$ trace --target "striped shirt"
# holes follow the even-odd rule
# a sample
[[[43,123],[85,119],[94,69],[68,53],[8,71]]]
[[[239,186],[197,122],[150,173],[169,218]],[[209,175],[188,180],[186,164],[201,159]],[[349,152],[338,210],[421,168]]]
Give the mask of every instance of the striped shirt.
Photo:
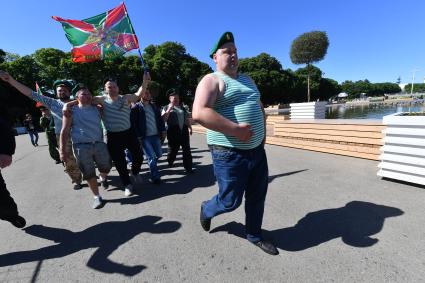
[[[149,104],[145,105],[144,106],[146,121],[146,136],[149,136],[158,135],[158,129],[156,124],[156,120],[154,111],[151,105]]]
[[[130,114],[131,110],[126,99],[122,96],[120,94],[114,102],[108,95],[104,95],[103,112],[103,120],[105,128],[109,132],[119,132],[124,131],[129,129],[131,125],[130,120]]]
[[[233,136],[224,135],[223,133],[211,130],[207,130],[207,143],[210,145],[217,145],[245,150],[255,148],[261,144],[265,136],[264,127],[264,119],[260,101],[260,94],[256,86],[248,76],[243,74],[238,74],[237,80],[219,72],[215,72],[214,75],[223,80],[225,85],[225,91],[223,95],[217,99],[213,107],[216,112],[228,119],[238,124],[243,123],[250,124],[254,134],[248,142],[243,142]]]
[[[77,105],[72,108],[72,115],[71,138],[72,142],[76,144],[80,143],[99,142],[103,142],[103,132],[101,126],[101,121],[100,114],[97,107],[91,105],[80,107]]]
[[[43,95],[41,95],[36,92],[32,92],[32,99],[38,102],[40,102],[50,110],[52,114],[54,121],[55,133],[56,135],[60,135],[61,130],[62,126],[62,109],[65,103],[58,99],[51,98]]]

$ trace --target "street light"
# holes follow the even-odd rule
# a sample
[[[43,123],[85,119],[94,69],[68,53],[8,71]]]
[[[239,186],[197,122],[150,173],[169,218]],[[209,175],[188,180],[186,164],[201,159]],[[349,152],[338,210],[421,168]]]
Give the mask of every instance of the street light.
[[[411,96],[413,94],[413,90],[414,86],[413,87],[414,83],[414,80],[416,71],[419,71],[419,69],[415,69],[411,72],[413,72],[412,77],[412,81],[411,92]]]

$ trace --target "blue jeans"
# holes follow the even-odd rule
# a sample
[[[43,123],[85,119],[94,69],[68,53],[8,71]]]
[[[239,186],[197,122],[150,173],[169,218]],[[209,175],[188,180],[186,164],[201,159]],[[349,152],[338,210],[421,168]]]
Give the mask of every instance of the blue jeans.
[[[245,193],[246,234],[248,241],[255,242],[262,240],[261,230],[265,201],[268,185],[268,169],[267,160],[264,147],[261,145],[256,148],[249,150],[242,150],[211,146],[211,150],[214,172],[219,188],[219,193],[209,200],[203,203],[203,217],[208,219],[220,214],[232,211],[239,207]]]
[[[147,136],[143,138],[142,142],[142,146],[150,171],[152,181],[153,180],[155,180],[160,179],[160,175],[157,166],[157,161],[162,155],[162,150],[160,138],[157,134],[153,136]]]
[[[38,132],[35,130],[28,130],[28,134],[29,134],[32,145],[34,145],[34,146],[38,144],[38,138],[39,140]]]

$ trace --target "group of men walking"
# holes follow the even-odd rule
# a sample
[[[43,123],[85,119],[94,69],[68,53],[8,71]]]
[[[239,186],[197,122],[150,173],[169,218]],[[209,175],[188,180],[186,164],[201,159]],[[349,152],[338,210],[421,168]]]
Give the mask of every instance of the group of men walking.
[[[65,81],[55,83],[58,100],[39,95],[15,80],[6,73],[0,71],[0,78],[7,82],[29,97],[44,104],[51,110],[54,118],[56,135],[60,137],[60,155],[71,178],[76,185],[81,184],[81,178],[87,181],[94,196],[93,208],[100,208],[103,203],[98,191],[95,170],[97,164],[103,186],[107,186],[106,177],[111,167],[110,156],[115,165],[125,189],[125,195],[131,195],[133,189],[130,178],[138,181],[140,168],[142,161],[141,145],[146,156],[151,173],[151,182],[160,183],[160,177],[156,167],[158,159],[161,155],[161,141],[165,134],[164,120],[167,122],[168,153],[167,158],[169,167],[173,166],[178,148],[182,146],[184,167],[187,173],[193,172],[190,150],[189,137],[192,131],[186,111],[180,104],[178,93],[173,89],[168,91],[170,103],[161,111],[150,101],[150,75],[145,73],[142,85],[135,94],[120,95],[117,83],[112,77],[104,80],[105,92],[103,96],[93,97],[85,85],[79,83],[71,90],[78,101],[69,102],[70,90]],[[201,204],[199,221],[204,231],[209,231],[212,219],[220,214],[232,211],[240,206],[245,195],[246,229],[247,239],[265,252],[274,255],[279,253],[274,245],[263,238],[261,229],[268,184],[268,166],[264,148],[265,140],[265,115],[260,99],[260,93],[250,77],[238,72],[238,56],[233,34],[226,31],[212,48],[210,55],[216,66],[217,71],[204,77],[197,86],[192,115],[194,120],[207,128],[207,142],[211,151],[214,171],[219,189],[218,194]],[[124,149],[130,150],[133,160],[130,176],[127,170]],[[106,130],[107,146],[103,141],[101,122]],[[100,105],[103,109],[101,114],[95,105]],[[73,174],[72,168],[79,169],[78,174]],[[135,127],[135,132],[130,130],[132,122]],[[62,126],[62,108],[65,108]],[[130,110],[129,103],[136,103]]]

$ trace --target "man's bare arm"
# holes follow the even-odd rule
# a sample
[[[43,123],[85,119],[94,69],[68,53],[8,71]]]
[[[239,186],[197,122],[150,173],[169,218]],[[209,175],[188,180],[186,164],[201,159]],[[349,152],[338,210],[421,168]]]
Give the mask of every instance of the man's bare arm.
[[[67,117],[67,116],[64,115],[63,118],[62,127],[60,135],[60,148],[59,153],[60,151],[60,157],[62,161],[66,162],[68,159],[67,153],[65,149],[66,147],[67,140],[69,139],[70,132],[72,121],[72,116]]]
[[[147,88],[149,81],[151,80],[149,72],[145,72],[143,76],[143,80],[142,87],[141,85],[135,94],[127,94],[123,96],[127,99],[127,100],[129,103],[134,102],[136,102],[140,100],[144,94]]]
[[[197,87],[193,107],[192,118],[206,128],[223,133],[223,134],[235,137],[242,141],[247,141],[252,137],[253,133],[249,124],[238,124],[224,117],[216,112],[213,108],[215,102],[219,94],[219,78],[211,74],[209,74],[203,78]]]
[[[30,88],[15,80],[11,75],[4,71],[0,70],[0,79],[8,83],[15,88],[20,92],[26,96],[30,98],[32,98],[32,94],[33,90]]]

